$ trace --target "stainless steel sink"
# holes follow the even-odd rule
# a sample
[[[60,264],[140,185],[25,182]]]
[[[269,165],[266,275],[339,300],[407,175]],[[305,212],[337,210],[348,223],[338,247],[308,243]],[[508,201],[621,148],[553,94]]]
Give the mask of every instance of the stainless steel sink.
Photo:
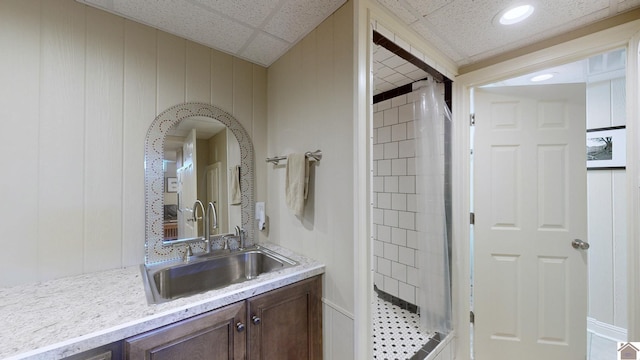
[[[261,274],[279,270],[296,265],[296,262],[281,255],[262,247],[253,247],[242,251],[228,252],[223,254],[198,257],[188,262],[178,261],[147,266],[143,265],[142,271],[148,303],[161,303],[174,299],[200,293],[253,279]]]

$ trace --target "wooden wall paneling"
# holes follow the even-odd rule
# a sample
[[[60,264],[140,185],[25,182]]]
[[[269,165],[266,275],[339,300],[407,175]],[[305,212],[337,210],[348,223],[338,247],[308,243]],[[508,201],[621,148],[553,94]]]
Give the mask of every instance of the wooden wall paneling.
[[[626,80],[625,76],[620,78],[614,79],[611,80],[611,126],[622,126],[626,125]]]
[[[242,125],[248,133],[250,137],[253,137],[252,127],[253,111],[253,93],[252,64],[244,60],[237,58],[233,58],[233,85],[232,89],[233,97],[233,114]]]
[[[44,280],[81,273],[83,260],[84,192],[84,143],[85,55],[85,20],[84,7],[74,2],[42,2],[41,74],[40,91],[41,96],[40,107],[39,153],[38,216],[39,238],[39,279]]]
[[[317,207],[321,209],[332,209],[331,199],[352,199],[353,195],[354,173],[354,151],[353,144],[355,127],[353,121],[354,114],[355,70],[353,65],[355,53],[353,46],[354,31],[353,24],[353,6],[343,6],[334,13],[334,42],[333,46],[334,56],[334,92],[332,98],[337,100],[331,105],[337,110],[328,120],[324,128],[333,128],[335,136],[324,146],[320,143],[328,159],[342,159],[331,164],[332,168],[326,167],[322,173],[324,177],[316,177],[317,183],[324,186],[315,188],[318,193],[317,198],[323,197],[324,203],[318,202]],[[342,235],[354,233],[355,218],[345,222],[345,218],[353,217],[353,211],[325,211],[334,243],[332,257],[336,273],[342,275],[335,277],[336,294],[342,295],[331,300],[351,314],[354,310],[354,276],[341,276],[353,272],[354,247],[352,242],[340,240]],[[329,144],[340,144],[340,146],[329,146]],[[331,197],[325,196],[331,192]]]
[[[85,256],[84,272],[99,271],[121,266],[122,254],[122,223],[123,137],[123,68],[124,64],[123,33],[124,19],[87,6],[86,10],[87,20],[86,79],[85,132],[85,173],[84,236]]]
[[[224,110],[230,113],[233,113],[233,95],[232,91],[233,87],[233,74],[232,70],[233,64],[233,56],[211,49],[211,104]]]
[[[211,49],[199,44],[187,40],[186,45],[186,102],[199,102],[210,103],[211,95]]]
[[[253,92],[252,96],[253,100],[252,139],[254,147],[255,159],[255,169],[254,173],[255,179],[254,183],[255,187],[255,197],[258,202],[267,200],[267,179],[266,175],[268,167],[265,161],[267,150],[267,134],[268,130],[267,121],[267,72],[264,67],[257,65],[252,65],[253,75]],[[257,235],[260,242],[267,240],[264,232],[258,230]]]
[[[589,83],[587,87],[587,129],[607,127],[611,126],[611,99],[610,80],[593,83]]]
[[[317,95],[318,99],[332,99],[334,88],[334,55],[333,42],[334,36],[337,36],[334,26],[334,17],[332,16],[319,25],[316,29],[317,63],[316,75],[317,83]],[[320,246],[316,249],[319,260],[325,263],[333,263],[332,256],[332,246]],[[317,226],[325,229],[329,228],[329,215],[325,213],[318,213],[315,220]],[[321,197],[320,192],[324,192],[328,188],[326,184],[320,184],[317,177],[321,176],[320,168],[316,168],[315,175],[316,179],[315,190],[315,197]],[[335,109],[331,108],[327,108],[328,111],[323,112],[323,121],[330,121],[336,114]],[[323,283],[323,293],[327,294],[331,294],[331,300],[335,297],[335,289],[330,290],[329,281]],[[331,152],[331,150],[321,142],[318,146],[324,152]],[[332,270],[331,277],[340,275]],[[330,131],[329,127],[323,126],[324,131]],[[332,267],[327,266],[327,271]],[[329,139],[321,139],[326,142]]]
[[[627,201],[626,170],[612,170],[613,208],[613,283],[613,325],[626,329],[628,324],[627,319],[627,233]]]
[[[612,208],[612,178],[611,171],[604,170],[600,171],[591,171],[587,173],[587,179],[589,199],[588,226],[588,240],[592,247],[588,253],[589,267],[597,270],[589,273],[589,289],[599,289],[590,293],[589,306],[589,316],[603,322],[613,324],[613,272],[612,223],[613,219]]]
[[[40,1],[13,0],[0,2],[0,48],[5,49],[0,60],[0,78],[5,85],[0,88],[0,115],[4,129],[0,134],[0,152],[5,155],[0,158],[0,168],[4,174],[0,179],[0,197],[5,204],[10,204],[2,214],[3,233],[2,252],[0,252],[0,262],[7,271],[0,271],[0,287],[9,286],[37,280],[38,234],[37,219],[38,197],[38,147],[40,59]]]
[[[296,151],[305,152],[322,148],[323,139],[331,128],[325,125],[328,120],[325,113],[326,102],[318,100],[318,75],[319,69],[318,56],[321,51],[318,47],[318,32],[314,30],[301,40],[300,44],[299,68],[301,69],[300,88],[296,92],[300,98],[296,103],[298,107],[298,118],[306,118],[310,124],[319,124],[311,127],[316,135],[300,144],[296,144]],[[305,206],[305,211],[315,218],[316,210],[321,213],[319,206],[323,201],[323,196],[316,190],[323,188],[323,184],[319,184],[323,176],[315,165],[310,168],[310,182],[311,186]],[[304,249],[302,253],[316,254],[323,243],[317,240],[315,236],[300,237],[300,246]],[[298,131],[307,132],[310,127],[298,127]],[[305,138],[301,136],[297,138]]]
[[[160,31],[157,34],[157,89],[158,93],[157,98],[157,114],[174,105],[185,102],[186,86],[186,40],[164,32]]]
[[[299,131],[306,125],[311,125],[304,121],[307,117],[299,118],[301,104],[300,91],[301,82],[305,81],[304,74],[300,67],[300,45],[298,44],[293,47],[270,68],[269,112],[273,106],[274,113],[270,114],[269,123],[269,144],[274,144],[269,156],[286,155],[294,151],[302,151],[299,148],[312,133],[316,135],[317,128],[312,131]],[[286,173],[268,165],[269,183],[275,185],[270,190],[270,199],[267,206],[271,206],[269,223],[274,224],[274,220],[280,217],[278,224],[286,224],[290,226],[287,232],[283,226],[271,226],[269,236],[283,246],[296,252],[303,253],[302,241],[298,241],[305,234],[304,229],[296,224],[299,220],[290,218],[291,213],[285,203],[285,177]],[[274,78],[272,88],[271,77]],[[272,76],[272,69],[276,69]],[[330,266],[326,264],[329,271]],[[272,214],[277,211],[277,215]]]
[[[126,20],[125,25],[124,54],[124,65],[123,160],[123,188],[124,192],[122,216],[123,220],[123,258],[122,262],[124,266],[139,264],[144,262],[145,223],[144,206],[145,202],[144,187],[144,142],[148,128],[157,115],[156,110],[157,91],[156,38],[158,31],[147,26],[134,22]]]

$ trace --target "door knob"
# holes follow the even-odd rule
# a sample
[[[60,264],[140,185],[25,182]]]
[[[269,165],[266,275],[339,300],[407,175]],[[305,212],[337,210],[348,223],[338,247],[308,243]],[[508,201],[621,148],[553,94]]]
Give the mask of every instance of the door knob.
[[[571,244],[573,248],[578,249],[586,250],[590,247],[589,243],[583,241],[579,239],[574,239]]]

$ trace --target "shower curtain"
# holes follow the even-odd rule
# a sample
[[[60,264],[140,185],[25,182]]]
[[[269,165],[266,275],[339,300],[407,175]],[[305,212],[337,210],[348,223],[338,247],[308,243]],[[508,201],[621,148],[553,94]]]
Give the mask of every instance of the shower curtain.
[[[445,103],[442,92],[438,90],[438,84],[432,79],[414,83],[414,88],[419,87],[414,93],[415,97],[414,106],[414,125],[416,145],[416,187],[418,211],[416,217],[419,247],[418,256],[419,279],[418,304],[420,311],[420,325],[423,330],[430,332],[436,331],[447,335],[451,329],[451,308],[450,261],[447,234],[445,202],[445,178],[444,149],[445,121],[451,121],[451,114]]]

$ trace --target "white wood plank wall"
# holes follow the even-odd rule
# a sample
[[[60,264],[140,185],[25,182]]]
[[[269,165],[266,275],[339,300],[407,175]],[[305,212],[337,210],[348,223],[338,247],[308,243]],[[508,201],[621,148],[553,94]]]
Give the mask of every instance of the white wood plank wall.
[[[324,335],[323,342],[325,359],[354,359],[354,322],[355,300],[354,256],[366,256],[354,253],[354,229],[355,223],[353,202],[354,186],[354,95],[355,91],[354,14],[354,1],[348,1],[272,65],[268,72],[268,152],[270,156],[321,149],[323,153],[322,161],[311,166],[309,192],[303,216],[298,218],[286,207],[284,192],[284,167],[267,166],[268,200],[266,204],[269,221],[269,240],[322,262],[327,266],[323,281],[323,321]],[[258,159],[257,164],[264,163],[264,159]]]
[[[587,172],[588,192],[588,239],[591,245],[588,253],[589,269],[589,318],[622,329],[627,329],[626,254],[626,196],[626,170],[591,170]],[[587,83],[587,129],[625,125],[625,79],[623,74],[609,79]]]
[[[173,105],[187,101],[208,102],[234,114],[253,138],[257,154],[266,154],[266,69],[229,55],[70,0],[2,0],[0,4],[0,115],[2,126],[0,133],[0,166],[2,173],[0,180],[0,287],[140,264],[144,255],[144,199],[143,144],[147,128],[158,113]],[[265,166],[257,166],[257,201],[264,200]]]

